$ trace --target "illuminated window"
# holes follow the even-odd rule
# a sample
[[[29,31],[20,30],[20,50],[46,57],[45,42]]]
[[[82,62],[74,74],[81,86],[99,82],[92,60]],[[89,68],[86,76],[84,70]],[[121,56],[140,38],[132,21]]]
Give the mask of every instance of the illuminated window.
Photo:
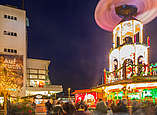
[[[37,87],[37,81],[33,80],[30,80],[30,86]]]
[[[39,74],[45,74],[47,72],[44,70],[39,70]]]
[[[37,78],[37,75],[34,75],[30,74],[30,78]]]
[[[133,69],[132,64],[133,66],[133,61],[130,59],[125,59],[125,60],[123,64],[123,73],[124,79],[130,78],[131,77],[133,73]]]
[[[144,57],[143,56],[139,56],[138,59],[138,66],[139,64],[138,69],[138,74],[139,76],[142,72],[143,71],[143,67],[140,65],[143,64],[143,59]]]
[[[30,73],[36,73],[37,75],[37,70],[33,69],[30,69]]]
[[[39,79],[45,79],[45,75],[39,75]]]
[[[115,77],[115,78],[119,78],[118,77],[116,70],[118,69],[118,60],[116,59],[115,58],[113,63],[114,65]]]

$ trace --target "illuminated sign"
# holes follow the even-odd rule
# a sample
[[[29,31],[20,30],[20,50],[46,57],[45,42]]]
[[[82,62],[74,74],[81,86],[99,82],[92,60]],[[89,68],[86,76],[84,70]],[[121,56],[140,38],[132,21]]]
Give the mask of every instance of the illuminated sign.
[[[0,71],[6,70],[7,76],[10,77],[14,77],[15,81],[14,79],[13,84],[15,84],[19,87],[17,88],[21,88],[23,85],[23,56],[21,55],[12,55],[0,54]],[[3,75],[2,72],[0,75]]]
[[[128,20],[130,21],[126,21],[121,23],[114,28],[113,33],[113,43],[114,41],[113,47],[115,48],[120,46],[121,45],[127,44],[128,42],[131,43],[142,43],[143,41],[143,25],[140,21],[136,20]]]
[[[81,101],[82,100],[90,106],[95,106],[97,101],[97,93],[95,92],[91,92],[93,93],[87,93],[75,94],[75,102],[77,103]]]
[[[140,44],[133,45],[129,44],[127,45],[125,45],[118,49],[113,49],[110,54],[109,57],[109,71],[107,75],[106,76],[106,83],[109,83],[114,82],[118,80],[129,79],[133,76],[140,75],[147,75],[148,73],[148,47]]]

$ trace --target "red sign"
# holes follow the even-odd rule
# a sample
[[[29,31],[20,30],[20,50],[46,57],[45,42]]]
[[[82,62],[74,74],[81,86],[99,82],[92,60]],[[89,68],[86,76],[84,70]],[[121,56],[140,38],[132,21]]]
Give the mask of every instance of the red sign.
[[[89,106],[91,107],[95,107],[96,106],[97,98],[97,93],[95,92],[91,92],[93,93],[85,93],[75,94],[75,102],[77,103],[82,100]]]

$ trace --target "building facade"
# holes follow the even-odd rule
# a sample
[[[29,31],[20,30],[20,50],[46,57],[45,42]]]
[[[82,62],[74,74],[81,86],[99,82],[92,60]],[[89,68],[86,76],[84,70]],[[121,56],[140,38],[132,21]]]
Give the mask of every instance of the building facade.
[[[6,81],[9,80],[13,84],[6,86],[5,90],[10,91],[11,95],[14,96],[22,97],[27,95],[36,94],[45,94],[45,95],[49,93],[57,93],[63,91],[62,86],[54,85],[50,85],[50,82],[48,74],[48,67],[50,63],[51,62],[47,60],[43,60],[31,59],[27,58],[27,52],[26,23],[26,11],[21,9],[18,9],[13,7],[0,5],[0,57],[0,76],[1,84],[8,84],[6,83],[2,83],[2,81]],[[1,89],[5,87],[0,85]]]
[[[110,52],[109,57],[109,69],[110,75],[107,77],[106,82],[111,83],[109,82],[113,82],[117,80],[129,79],[134,76],[141,75],[142,71],[143,73],[143,75],[147,75],[148,71],[148,67],[144,68],[140,66],[147,66],[148,64],[148,51],[149,47],[148,45],[144,43],[143,36],[143,24],[139,21],[135,19],[133,20],[127,20],[122,22],[115,27],[113,31],[113,47]]]
[[[26,49],[26,12],[23,10],[10,7],[6,6],[0,5],[0,45],[0,57],[1,61],[4,65],[5,69],[6,68],[14,74],[16,73],[15,81],[16,80],[19,82],[17,83],[18,89],[19,90],[16,90],[18,96],[24,96],[25,94],[26,75],[26,60],[27,56]],[[20,84],[18,84],[19,83],[20,81]],[[10,77],[12,77],[11,75]]]
[[[26,92],[26,96],[32,95],[43,94],[41,95],[55,94],[63,91],[62,86],[60,85],[51,85],[49,78],[48,71],[49,73],[48,69],[48,65],[49,67],[50,62],[49,60],[45,60],[35,59],[28,58],[27,61],[27,79]]]

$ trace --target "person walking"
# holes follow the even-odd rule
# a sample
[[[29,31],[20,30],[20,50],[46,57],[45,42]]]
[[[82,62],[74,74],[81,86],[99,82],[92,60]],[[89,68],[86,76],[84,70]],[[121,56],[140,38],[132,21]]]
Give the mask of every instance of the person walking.
[[[62,107],[63,107],[64,115],[74,115],[76,110],[75,109],[74,105],[70,102],[65,102],[67,103],[64,103]]]
[[[33,103],[31,105],[34,112],[35,112],[36,108],[36,104],[33,100]]]
[[[60,101],[58,101],[55,106],[54,106],[52,111],[51,114],[54,115],[63,115],[63,110],[62,105]]]
[[[50,113],[52,105],[50,102],[50,100],[48,100],[45,104],[47,111],[47,115],[50,115]]]
[[[107,115],[113,115],[113,112],[111,108],[109,107],[107,111]]]
[[[107,111],[107,107],[105,105],[104,101],[101,99],[99,99],[99,101],[96,106],[96,112],[95,110],[96,113],[94,114],[99,115],[104,115]]]

